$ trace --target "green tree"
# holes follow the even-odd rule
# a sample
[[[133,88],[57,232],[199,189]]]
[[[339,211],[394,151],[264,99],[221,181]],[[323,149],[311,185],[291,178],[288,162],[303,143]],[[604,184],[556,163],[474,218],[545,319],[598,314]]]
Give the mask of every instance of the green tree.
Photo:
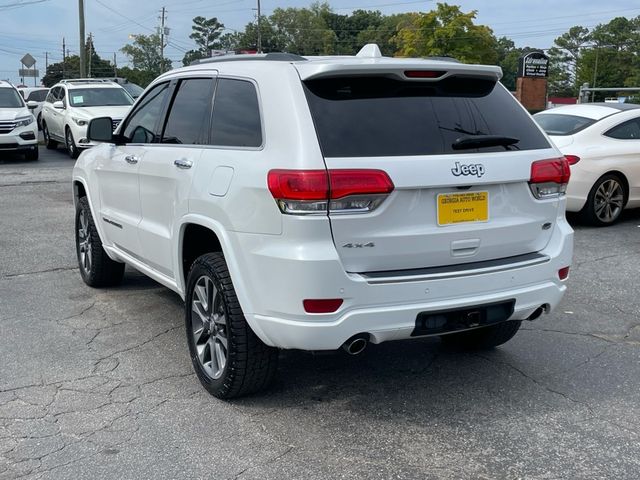
[[[184,66],[189,65],[194,61],[203,58],[210,57],[212,50],[219,49],[221,45],[219,39],[224,29],[224,25],[218,21],[217,17],[208,18],[201,16],[193,17],[192,32],[189,37],[196,43],[197,48],[186,53],[183,59]]]
[[[404,56],[450,56],[466,63],[476,63],[495,64],[497,60],[497,41],[491,29],[487,26],[473,24],[477,14],[475,10],[464,14],[458,6],[442,3],[438,3],[435,10],[425,13],[416,13],[410,26],[400,28],[395,38],[399,55]]]
[[[575,26],[554,40],[554,46],[548,52],[550,62],[549,69],[548,88],[550,95],[563,96],[572,96],[577,95],[577,86],[576,73],[579,67],[584,49],[590,43],[590,33],[587,28],[580,26]]]
[[[132,44],[125,45],[121,50],[130,60],[134,69],[140,70],[144,75],[141,81],[141,85],[149,83],[161,73],[172,68],[171,60],[167,58],[162,58],[160,54],[160,35],[136,35]]]
[[[274,31],[276,44],[282,46],[282,51],[303,55],[327,55],[335,53],[336,33],[327,26],[324,16],[330,11],[328,4],[313,3],[311,8],[276,8],[269,19]]]
[[[366,44],[371,43],[377,44],[380,48],[383,55],[390,56],[395,56],[397,51],[397,47],[395,38],[397,34],[402,28],[406,28],[411,26],[417,14],[413,13],[404,13],[384,16],[379,26],[370,26],[364,30],[359,32],[357,36],[357,44],[360,48]]]

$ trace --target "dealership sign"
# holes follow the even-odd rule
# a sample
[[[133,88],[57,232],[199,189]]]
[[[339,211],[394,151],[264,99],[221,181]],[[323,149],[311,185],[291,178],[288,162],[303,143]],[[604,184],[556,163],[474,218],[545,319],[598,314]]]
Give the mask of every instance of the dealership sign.
[[[543,52],[539,52],[531,52],[520,57],[519,61],[518,72],[518,77],[529,77],[546,78],[548,75],[549,59]]]

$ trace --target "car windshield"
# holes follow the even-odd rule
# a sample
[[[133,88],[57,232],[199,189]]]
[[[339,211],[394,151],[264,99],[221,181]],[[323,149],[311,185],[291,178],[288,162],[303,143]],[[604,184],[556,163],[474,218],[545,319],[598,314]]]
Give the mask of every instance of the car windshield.
[[[17,91],[13,88],[0,88],[0,108],[20,108],[24,105],[21,97]]]
[[[70,105],[76,107],[111,106],[125,106],[133,104],[133,100],[129,94],[122,88],[82,88],[78,89],[73,89],[69,91],[69,97]]]
[[[33,91],[28,94],[27,101],[29,101],[44,102],[49,90],[47,89],[41,89],[43,90],[39,90]]]
[[[548,135],[562,136],[571,135],[591,125],[597,121],[595,119],[573,115],[559,114],[548,114],[540,113],[533,116],[535,120]]]

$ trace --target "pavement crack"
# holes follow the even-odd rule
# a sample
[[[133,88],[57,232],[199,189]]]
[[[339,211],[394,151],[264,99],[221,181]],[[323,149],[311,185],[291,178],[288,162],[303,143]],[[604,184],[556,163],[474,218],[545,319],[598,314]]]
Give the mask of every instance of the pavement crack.
[[[2,279],[3,278],[14,278],[41,274],[46,273],[60,272],[67,271],[78,270],[78,267],[74,266],[75,267],[59,267],[42,270],[38,271],[26,272],[15,273],[3,275]]]

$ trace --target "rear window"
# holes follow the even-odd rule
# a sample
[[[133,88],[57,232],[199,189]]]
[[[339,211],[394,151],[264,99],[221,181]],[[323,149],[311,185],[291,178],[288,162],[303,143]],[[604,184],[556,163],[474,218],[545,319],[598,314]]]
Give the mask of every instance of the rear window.
[[[548,135],[554,135],[558,136],[571,135],[580,131],[596,122],[596,120],[590,118],[578,116],[561,114],[545,114],[541,113],[534,116],[535,120]]]
[[[384,77],[347,77],[305,81],[305,90],[323,153],[327,157],[358,157],[428,155],[499,151],[510,149],[524,150],[549,148],[549,143],[511,94],[501,86],[491,81],[453,77],[437,82],[429,83],[402,81]],[[484,147],[477,149],[455,150],[451,146],[458,138],[475,135],[496,135],[518,138],[519,142],[512,146]]]
[[[27,101],[29,101],[44,102],[47,95],[49,91],[48,89],[43,89],[45,90],[38,90],[30,92],[28,96]]]

